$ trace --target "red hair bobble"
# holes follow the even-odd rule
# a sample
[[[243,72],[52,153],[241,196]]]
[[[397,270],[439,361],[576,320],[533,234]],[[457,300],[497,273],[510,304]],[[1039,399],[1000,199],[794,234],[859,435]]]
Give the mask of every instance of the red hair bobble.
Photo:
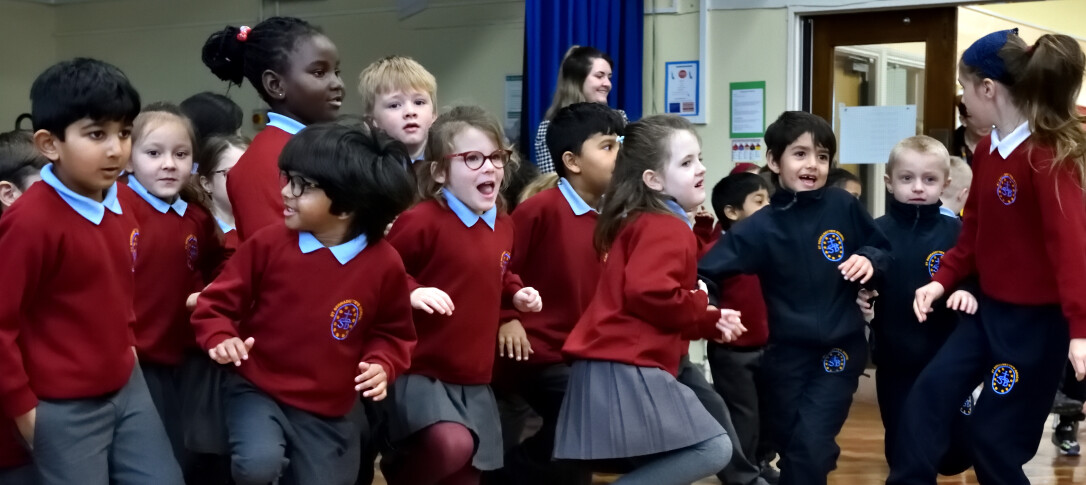
[[[252,29],[247,26],[243,26],[239,28],[239,31],[236,36],[237,40],[241,42],[245,42],[248,36]]]

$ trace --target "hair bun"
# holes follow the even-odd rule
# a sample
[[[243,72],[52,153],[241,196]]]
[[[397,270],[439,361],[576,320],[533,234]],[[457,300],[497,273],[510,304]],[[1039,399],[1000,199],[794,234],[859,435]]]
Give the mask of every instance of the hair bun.
[[[244,79],[244,55],[245,43],[239,40],[238,36],[241,31],[237,26],[229,26],[209,36],[202,49],[202,62],[220,79],[240,86]]]

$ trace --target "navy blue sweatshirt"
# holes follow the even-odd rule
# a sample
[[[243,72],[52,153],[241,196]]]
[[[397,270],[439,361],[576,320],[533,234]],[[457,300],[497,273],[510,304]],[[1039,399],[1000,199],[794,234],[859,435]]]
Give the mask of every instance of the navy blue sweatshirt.
[[[768,312],[770,343],[812,346],[835,345],[863,331],[865,322],[855,301],[861,284],[845,280],[837,267],[855,254],[867,257],[874,266],[876,279],[886,272],[890,261],[890,244],[858,200],[841,188],[825,187],[814,191],[794,192],[781,188],[772,196],[770,205],[733,226],[701,260],[698,267],[698,275],[710,285],[736,273],[755,274],[760,278]]]
[[[896,369],[918,372],[928,363],[945,341],[957,323],[957,314],[946,308],[945,298],[933,304],[933,311],[924,323],[919,323],[912,308],[916,289],[930,282],[938,267],[942,255],[956,244],[962,225],[959,219],[940,214],[939,203],[928,205],[911,205],[891,199],[888,213],[876,220],[876,224],[892,243],[891,255],[893,259],[880,287],[872,324],[873,332],[872,345],[875,363],[883,370]]]

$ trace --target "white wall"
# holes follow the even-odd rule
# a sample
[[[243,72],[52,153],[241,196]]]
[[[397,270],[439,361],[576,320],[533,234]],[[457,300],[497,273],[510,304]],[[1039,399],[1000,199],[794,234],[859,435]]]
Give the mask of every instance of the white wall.
[[[0,46],[0,132],[8,131],[14,128],[14,120],[20,113],[29,112],[30,108],[29,94],[31,84],[40,72],[56,61],[56,47],[52,34],[55,28],[53,12],[50,7],[7,0],[0,0],[0,32],[3,36]]]
[[[412,55],[438,78],[439,108],[458,103],[478,103],[500,118],[504,109],[504,74],[519,74],[522,68],[524,0],[465,1],[461,0],[431,0],[426,11],[402,21],[397,19],[394,0],[330,0],[279,2],[200,0],[169,1],[118,0],[104,2],[78,3],[56,8],[56,57],[92,56],[114,63],[126,72],[146,102],[164,100],[177,102],[194,93],[205,90],[225,92],[227,84],[218,80],[200,61],[200,51],[208,35],[226,25],[256,25],[262,14],[265,18],[276,14],[296,16],[322,27],[339,49],[347,92],[343,113],[359,113],[362,101],[357,92],[358,75],[365,66],[376,59],[393,54]],[[264,106],[248,83],[241,88],[231,87],[230,94],[247,113]]]

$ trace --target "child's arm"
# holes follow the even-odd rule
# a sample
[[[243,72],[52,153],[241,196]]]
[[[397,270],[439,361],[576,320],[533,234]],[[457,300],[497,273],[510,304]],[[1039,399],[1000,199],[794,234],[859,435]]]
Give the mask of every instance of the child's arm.
[[[1034,174],[1032,187],[1038,198],[1046,252],[1057,281],[1057,290],[1063,313],[1067,320],[1072,340],[1069,351],[1069,358],[1080,381],[1086,374],[1086,249],[1086,200],[1075,171],[1066,167],[1054,171],[1048,163],[1040,164]],[[967,208],[966,217],[970,216]]]
[[[363,391],[363,396],[378,401],[384,398],[387,388],[399,375],[410,367],[410,358],[417,341],[407,287],[407,275],[399,261],[393,261],[390,268],[378,282],[382,285],[381,294],[381,305],[377,308],[378,313],[366,333],[366,341],[359,367],[361,374],[355,379],[357,391]],[[391,258],[396,256],[395,251],[389,251]],[[380,370],[374,370],[375,366],[380,366]]]
[[[411,307],[432,314],[436,312],[443,315],[451,315],[455,308],[451,299],[445,292],[437,288],[427,287],[417,281],[414,276],[420,272],[433,253],[433,240],[436,236],[432,229],[432,222],[420,216],[420,210],[409,210],[399,216],[385,238],[397,251],[401,257],[407,274],[407,282]]]
[[[228,257],[225,245],[225,236],[212,216],[207,213],[207,217],[203,220],[199,238],[198,260],[197,265],[203,278],[204,283],[210,283],[222,270]],[[202,291],[201,287],[192,291]]]
[[[862,204],[854,198],[850,198],[850,208],[855,226],[860,234],[864,238],[855,252],[846,262],[839,266],[845,279],[852,281],[858,281],[868,287],[874,288],[879,286],[878,281],[889,269],[892,258],[890,253],[891,245],[889,241]],[[867,263],[861,260],[866,259]]]
[[[757,230],[756,221],[746,220],[726,232],[698,262],[698,278],[708,285],[708,295],[719,295],[718,284],[726,278],[738,274],[754,274],[758,272],[760,263],[764,257],[764,245],[759,243],[762,239]]]
[[[235,254],[227,263],[218,277],[205,289],[201,292],[190,320],[199,346],[209,352],[210,357],[220,363],[232,362],[236,365],[247,359],[247,355],[253,344],[253,338],[242,340],[236,326],[251,308],[253,301],[253,288],[259,283],[259,279],[266,265],[261,254],[263,247],[258,240],[250,239],[241,245]]]
[[[931,300],[924,304],[919,299],[923,288],[925,294],[930,294],[938,288],[933,284],[938,283],[941,297],[942,289],[956,287],[969,276],[976,274],[975,252],[977,225],[977,196],[969,196],[966,201],[963,211],[961,231],[954,247],[947,251],[940,261],[938,272],[932,277],[932,282],[917,291],[917,301],[913,304],[921,313],[930,311]],[[970,194],[980,194],[982,190],[978,185],[980,177],[973,177],[970,188]]]
[[[540,212],[536,204],[529,202],[519,206],[517,211],[510,215],[513,222],[514,236],[513,250],[507,272],[517,276],[525,266],[531,257],[537,257],[541,256],[535,253],[536,249],[537,233],[543,230],[540,218]],[[511,300],[506,304],[504,295],[506,291],[503,283],[503,302],[500,313],[500,320],[504,325],[517,319],[519,326],[520,313]],[[499,354],[504,349],[499,341]],[[513,353],[510,347],[510,358]],[[519,332],[523,333],[522,325]],[[512,326],[507,330],[513,330]]]
[[[0,281],[0,370],[0,408],[7,417],[15,418],[23,434],[27,434],[24,428],[32,431],[33,417],[30,413],[36,408],[39,400],[31,388],[23,362],[22,351],[19,346],[21,319],[21,307],[24,299],[31,298],[38,290],[40,274],[51,270],[45,262],[45,255],[50,249],[44,229],[38,227],[39,222],[9,216],[0,219],[0,265],[4,274]]]
[[[693,242],[686,239],[691,237],[685,228],[653,227],[643,227],[631,244],[626,262],[624,295],[626,309],[650,324],[666,330],[681,333],[686,337],[719,337],[716,325],[721,318],[720,310],[710,307],[707,294],[703,291],[690,288],[691,283],[683,279],[689,275],[689,265],[693,263],[695,247]]]

